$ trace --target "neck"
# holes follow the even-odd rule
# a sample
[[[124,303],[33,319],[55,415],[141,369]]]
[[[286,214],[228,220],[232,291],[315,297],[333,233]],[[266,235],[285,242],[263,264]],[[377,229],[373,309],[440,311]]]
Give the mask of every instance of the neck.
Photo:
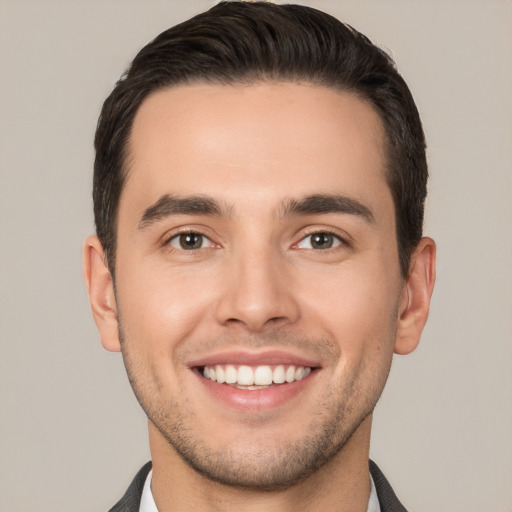
[[[247,489],[234,487],[211,481],[188,466],[150,422],[149,426],[151,455],[153,462],[152,492],[159,512],[186,512],[200,510],[211,512],[236,510],[240,512],[263,511],[301,512],[323,510],[345,512],[366,512],[370,490],[368,462],[371,419],[371,414],[363,421],[343,447],[333,458],[313,473],[295,484],[283,489],[271,490]]]

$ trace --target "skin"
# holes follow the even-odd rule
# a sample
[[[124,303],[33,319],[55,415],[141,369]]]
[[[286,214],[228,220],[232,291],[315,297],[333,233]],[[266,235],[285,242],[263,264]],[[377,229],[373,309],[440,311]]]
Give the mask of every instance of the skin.
[[[149,419],[150,446],[154,466],[152,489],[159,510],[327,510],[366,511],[369,492],[368,462],[372,412],[387,379],[393,353],[407,354],[416,348],[426,319],[435,278],[435,244],[424,237],[413,254],[407,280],[400,276],[392,196],[385,180],[384,130],[380,118],[371,106],[351,94],[308,84],[263,83],[244,86],[201,84],[182,86],[157,92],[144,101],[134,121],[128,161],[128,178],[120,199],[115,291],[101,245],[95,236],[87,239],[84,251],[84,274],[102,343],[109,350],[122,352],[132,386]],[[256,398],[234,405],[230,389],[225,401],[211,391],[216,387],[201,377],[194,364],[206,358],[255,357],[272,359],[275,353],[314,362],[314,370],[289,397],[279,403]],[[171,208],[157,210],[166,196],[207,198],[218,206],[218,212],[177,213]],[[290,211],[290,203],[310,197],[342,197],[357,209]],[[197,249],[185,249],[179,234],[202,234]],[[312,235],[326,233],[327,249],[312,245]]]

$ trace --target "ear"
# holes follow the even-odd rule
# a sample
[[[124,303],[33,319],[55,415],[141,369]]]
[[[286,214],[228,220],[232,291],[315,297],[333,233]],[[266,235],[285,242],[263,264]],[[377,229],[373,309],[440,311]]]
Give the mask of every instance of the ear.
[[[419,343],[421,334],[427,320],[430,306],[430,301],[434,286],[436,271],[436,245],[432,239],[425,237],[420,242],[412,254],[408,276],[403,286],[400,304],[397,333],[394,349],[395,353],[403,355],[411,353]]]
[[[115,297],[113,280],[109,270],[104,250],[102,245],[96,236],[89,236],[84,243],[83,256],[83,275],[87,289],[94,319],[100,335],[100,339],[104,348],[110,351],[117,352],[121,350],[119,335],[117,315],[117,309]]]

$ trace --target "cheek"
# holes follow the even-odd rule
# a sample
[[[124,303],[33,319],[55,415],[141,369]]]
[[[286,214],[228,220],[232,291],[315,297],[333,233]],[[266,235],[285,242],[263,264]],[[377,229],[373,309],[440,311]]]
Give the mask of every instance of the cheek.
[[[178,271],[168,268],[160,268],[156,265],[139,265],[132,268],[138,268],[137,272],[119,272],[119,282],[117,288],[118,307],[125,336],[134,346],[130,348],[140,353],[147,352],[147,356],[153,358],[170,357],[173,349],[197,327],[201,319],[207,317],[209,305],[213,302],[212,290],[216,288],[201,273]]]
[[[380,394],[388,374],[393,354],[397,323],[397,306],[399,298],[399,279],[390,272],[383,276],[382,265],[360,265],[353,263],[334,269],[327,275],[318,280],[316,286],[310,287],[309,292],[302,290],[301,296],[308,301],[303,303],[307,324],[320,326],[324,333],[338,345],[340,356],[338,363],[333,369],[334,377],[346,391],[347,395],[358,394],[364,390],[370,395]]]
[[[321,318],[321,324],[329,327],[338,338],[349,340],[354,336],[358,337],[365,334],[369,336],[387,333],[391,327],[396,324],[396,316],[397,306],[400,294],[399,279],[390,272],[386,274],[380,270],[380,265],[371,266],[346,263],[339,267],[334,267],[323,273],[316,276],[314,282],[309,279],[301,279],[297,292],[303,305],[303,311]]]

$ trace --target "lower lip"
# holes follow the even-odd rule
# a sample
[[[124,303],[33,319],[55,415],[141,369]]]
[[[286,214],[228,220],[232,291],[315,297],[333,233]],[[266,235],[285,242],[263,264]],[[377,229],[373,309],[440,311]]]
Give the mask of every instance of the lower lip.
[[[209,393],[216,399],[233,408],[245,411],[257,411],[270,410],[282,406],[295,398],[304,391],[306,387],[312,383],[318,371],[313,371],[306,377],[300,380],[289,383],[276,385],[272,387],[262,389],[252,390],[239,389],[225,384],[220,384],[209,379],[205,378],[196,371],[197,377]]]

